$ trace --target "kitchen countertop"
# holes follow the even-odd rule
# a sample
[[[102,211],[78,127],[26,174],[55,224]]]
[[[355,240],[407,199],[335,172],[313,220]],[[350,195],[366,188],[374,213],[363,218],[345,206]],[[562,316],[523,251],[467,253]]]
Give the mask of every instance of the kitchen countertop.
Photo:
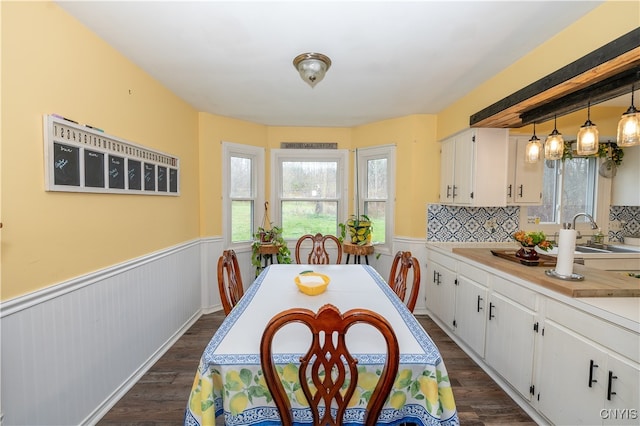
[[[510,275],[513,275],[549,289],[571,297],[640,297],[640,279],[631,277],[621,273],[590,268],[574,263],[574,272],[584,276],[584,281],[568,281],[546,276],[545,270],[554,268],[537,266],[528,266],[495,256],[491,252],[492,247],[502,250],[514,247],[495,244],[491,246],[482,244],[481,248],[476,247],[472,248],[462,245],[451,247],[453,253],[475,261]]]

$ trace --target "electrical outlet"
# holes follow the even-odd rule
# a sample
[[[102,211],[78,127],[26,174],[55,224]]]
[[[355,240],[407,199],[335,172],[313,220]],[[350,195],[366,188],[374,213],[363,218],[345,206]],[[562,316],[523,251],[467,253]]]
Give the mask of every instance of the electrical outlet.
[[[491,233],[493,233],[495,232],[496,224],[496,220],[494,219],[488,219],[484,224],[484,228]]]
[[[610,222],[609,223],[609,229],[612,231],[621,231],[626,223],[625,221],[615,220]]]

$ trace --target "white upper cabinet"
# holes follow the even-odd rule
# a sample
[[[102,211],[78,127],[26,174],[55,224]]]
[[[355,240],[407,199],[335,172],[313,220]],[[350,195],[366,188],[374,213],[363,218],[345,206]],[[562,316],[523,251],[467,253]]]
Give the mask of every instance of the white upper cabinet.
[[[612,182],[612,200],[611,205],[616,206],[640,206],[640,191],[638,187],[640,180],[640,146],[632,146],[634,147],[623,148],[624,156],[621,164],[617,169],[617,173]]]
[[[512,205],[540,205],[542,202],[544,159],[534,163],[527,163],[525,160],[525,152],[528,138],[524,136],[511,136],[509,139],[509,158],[508,179],[506,188],[507,196],[507,204]]]
[[[507,182],[508,154],[508,129],[482,128],[471,128],[463,131],[441,141],[441,164],[440,203],[445,204],[467,206],[505,206],[507,202],[505,189]]]

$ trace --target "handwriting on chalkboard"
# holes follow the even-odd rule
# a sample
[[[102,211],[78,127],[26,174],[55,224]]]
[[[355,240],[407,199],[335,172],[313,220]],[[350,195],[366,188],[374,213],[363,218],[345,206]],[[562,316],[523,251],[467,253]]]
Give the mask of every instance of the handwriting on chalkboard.
[[[121,157],[109,155],[109,167],[108,171],[109,177],[109,188],[125,189],[124,159],[125,158]]]
[[[54,143],[54,158],[53,162],[54,166],[54,181],[56,185],[76,186],[80,186],[80,173],[79,152],[79,148],[59,143]]]
[[[141,162],[136,160],[128,159],[128,188],[131,190],[141,190],[142,186],[141,185],[141,179],[142,175],[141,170]]]
[[[148,163],[144,163],[144,187],[145,191],[155,191],[155,180],[156,182],[155,173],[155,165]]]
[[[85,150],[84,153],[85,186],[99,188],[104,188],[105,184],[104,167],[104,155],[103,153],[90,150]]]

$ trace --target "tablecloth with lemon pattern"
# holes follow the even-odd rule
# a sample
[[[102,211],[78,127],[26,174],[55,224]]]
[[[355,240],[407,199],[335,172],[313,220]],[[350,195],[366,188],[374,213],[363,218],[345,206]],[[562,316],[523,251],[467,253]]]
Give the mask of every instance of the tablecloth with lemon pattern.
[[[188,400],[184,421],[185,425],[214,425],[216,416],[223,416],[226,425],[280,425],[279,414],[266,386],[260,365],[259,348],[261,335],[268,320],[279,312],[292,307],[303,307],[316,311],[326,303],[335,304],[342,312],[355,307],[371,309],[381,314],[392,324],[400,345],[400,366],[393,388],[378,420],[380,425],[393,425],[408,422],[424,425],[459,425],[451,384],[443,361],[438,350],[426,332],[378,273],[369,265],[270,265],[261,273],[216,332],[202,355]],[[357,335],[347,337],[354,341],[349,348],[358,359],[359,372],[357,388],[345,416],[345,425],[359,425],[364,423],[366,406],[380,373],[384,357],[382,340],[373,330],[353,330]],[[308,342],[300,333],[305,333],[301,325],[297,330],[294,325],[274,346],[274,355],[282,381],[289,395],[296,426],[313,425],[312,418],[298,381],[298,360]],[[326,291],[320,295],[308,296],[301,293],[293,282],[296,275],[309,270],[329,275],[331,281]]]

